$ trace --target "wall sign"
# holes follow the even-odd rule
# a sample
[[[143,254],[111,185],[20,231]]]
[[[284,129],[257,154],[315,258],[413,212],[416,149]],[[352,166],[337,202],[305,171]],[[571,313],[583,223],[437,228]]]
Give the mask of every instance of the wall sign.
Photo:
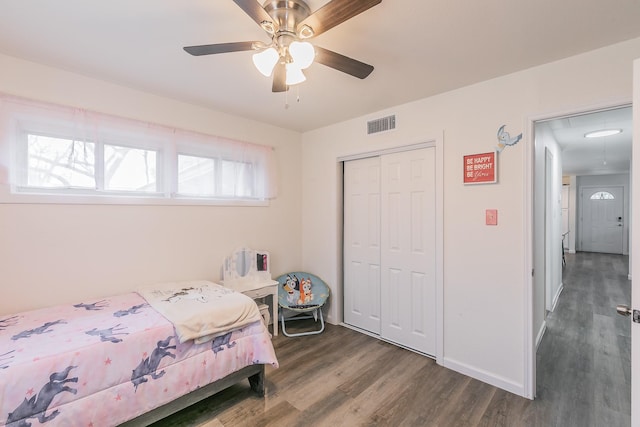
[[[464,184],[495,183],[497,182],[497,158],[496,151],[490,152],[463,156],[463,180]]]

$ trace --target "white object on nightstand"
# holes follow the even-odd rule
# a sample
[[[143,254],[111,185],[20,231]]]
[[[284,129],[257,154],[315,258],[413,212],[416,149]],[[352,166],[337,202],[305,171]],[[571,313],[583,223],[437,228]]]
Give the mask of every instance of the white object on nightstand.
[[[222,270],[223,278],[222,284],[227,287],[244,294],[255,300],[271,296],[272,300],[273,314],[273,332],[274,336],[278,335],[278,282],[271,279],[269,266],[270,262],[270,254],[266,251],[262,251],[244,248],[235,251],[232,255],[225,258],[223,262]],[[261,312],[268,325],[269,319]]]

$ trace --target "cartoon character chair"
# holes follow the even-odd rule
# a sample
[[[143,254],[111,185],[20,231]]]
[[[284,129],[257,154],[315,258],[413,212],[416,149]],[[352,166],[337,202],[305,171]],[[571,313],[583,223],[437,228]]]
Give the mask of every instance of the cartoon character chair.
[[[324,323],[322,309],[328,298],[330,293],[329,288],[325,282],[313,274],[298,271],[281,275],[276,279],[279,283],[278,298],[279,307],[286,310],[280,310],[281,329],[284,335],[291,337],[318,334],[324,331]],[[300,320],[314,318],[316,323],[320,319],[320,328],[316,330],[294,333],[288,333],[286,329],[285,321]],[[287,311],[298,313],[291,317],[285,319],[285,315]]]

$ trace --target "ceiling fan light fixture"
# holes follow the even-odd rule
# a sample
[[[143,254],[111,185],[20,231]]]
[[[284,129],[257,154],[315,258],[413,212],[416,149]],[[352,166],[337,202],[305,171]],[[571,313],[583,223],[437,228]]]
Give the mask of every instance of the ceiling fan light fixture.
[[[610,136],[618,134],[622,132],[622,129],[603,129],[595,131],[594,131],[583,134],[585,138],[594,138]]]
[[[313,62],[315,58],[315,50],[312,44],[308,42],[303,42],[295,41],[290,44],[289,48],[289,52],[294,62],[300,70],[308,68]]]
[[[260,23],[261,28],[269,34],[273,35],[276,33],[276,29],[274,23],[270,21],[265,20],[261,22]]]
[[[299,38],[304,39],[310,38],[314,36],[314,32],[312,28],[308,25],[304,24],[300,29],[298,33]]]
[[[279,59],[279,54],[275,48],[271,47],[253,55],[253,62],[256,67],[260,73],[267,77],[271,76],[274,68]]]
[[[294,63],[286,63],[286,85],[289,86],[295,85],[303,82],[307,79],[304,74],[300,68]]]

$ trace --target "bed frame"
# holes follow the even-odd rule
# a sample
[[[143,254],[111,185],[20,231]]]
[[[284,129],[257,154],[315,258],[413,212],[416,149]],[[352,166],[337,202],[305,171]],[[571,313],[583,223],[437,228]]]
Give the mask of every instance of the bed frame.
[[[252,390],[260,397],[264,397],[264,385],[265,365],[260,364],[258,365],[251,365],[234,372],[219,380],[191,392],[151,411],[141,415],[120,425],[120,427],[132,427],[147,426],[153,423],[161,420],[181,410],[215,394],[245,379],[248,379]]]

